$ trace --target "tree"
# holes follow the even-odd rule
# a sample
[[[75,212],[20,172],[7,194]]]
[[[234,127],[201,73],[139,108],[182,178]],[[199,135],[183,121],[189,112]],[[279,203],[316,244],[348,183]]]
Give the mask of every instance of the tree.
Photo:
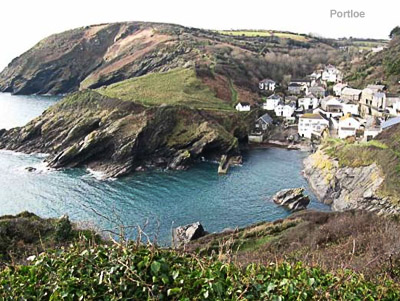
[[[400,27],[398,26],[397,26],[390,32],[389,36],[391,39],[395,37],[395,36],[399,36],[400,34]]]

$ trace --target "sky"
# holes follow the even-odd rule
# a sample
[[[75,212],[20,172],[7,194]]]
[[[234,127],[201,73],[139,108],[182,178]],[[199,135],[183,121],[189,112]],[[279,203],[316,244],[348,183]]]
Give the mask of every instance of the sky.
[[[128,0],[34,0],[2,0],[0,7],[0,71],[14,58],[23,53],[39,41],[49,35],[82,26],[101,23],[125,21],[149,21],[174,23],[186,26],[210,29],[264,29],[285,30],[302,33],[313,33],[325,37],[337,38],[342,37],[387,38],[391,29],[400,24],[398,17],[400,2],[392,0],[369,1],[349,0],[321,1],[313,0],[296,1],[292,0],[249,0],[245,1],[229,0],[203,0],[199,1],[181,0],[144,0],[140,1]],[[365,18],[330,18],[331,10],[342,11],[352,10],[365,13]]]

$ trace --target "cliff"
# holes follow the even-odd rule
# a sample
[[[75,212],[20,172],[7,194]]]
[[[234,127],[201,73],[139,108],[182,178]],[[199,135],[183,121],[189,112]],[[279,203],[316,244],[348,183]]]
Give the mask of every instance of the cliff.
[[[320,148],[317,152],[305,159],[304,164],[305,165],[304,174],[313,190],[319,199],[325,203],[331,205],[332,209],[336,211],[341,211],[353,209],[372,211],[382,214],[396,214],[400,213],[400,208],[392,203],[388,197],[382,197],[379,192],[379,189],[384,180],[383,174],[380,168],[374,163],[368,166],[356,167],[339,167],[339,163],[323,153]]]
[[[200,157],[217,156],[223,154],[239,154],[239,139],[243,139],[247,131],[246,118],[235,112],[224,112],[199,110],[180,105],[144,106],[131,101],[125,101],[104,96],[95,91],[88,90],[72,94],[23,127],[0,132],[0,148],[29,153],[39,152],[49,154],[47,161],[50,166],[56,168],[84,166],[104,173],[106,177],[118,177],[148,166],[157,166],[175,169],[185,168],[189,164]]]
[[[304,174],[313,189],[320,200],[331,205],[334,210],[362,209],[376,212],[380,214],[396,214],[400,213],[399,201],[400,197],[399,174],[399,126],[395,126],[383,132],[372,141],[363,143],[330,139],[325,140],[316,153],[309,156],[304,162],[305,167]]]

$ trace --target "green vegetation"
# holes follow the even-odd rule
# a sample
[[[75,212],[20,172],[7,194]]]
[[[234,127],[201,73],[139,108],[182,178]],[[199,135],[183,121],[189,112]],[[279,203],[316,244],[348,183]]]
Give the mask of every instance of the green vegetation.
[[[29,232],[26,228],[39,223],[52,226],[52,235],[59,240],[63,240],[64,244],[49,245],[32,254],[37,255],[32,262],[8,262],[0,271],[0,300],[7,300],[227,300],[326,300],[394,300],[400,298],[400,288],[398,282],[400,275],[400,254],[387,252],[398,245],[399,220],[382,217],[366,212],[320,212],[304,211],[295,214],[287,219],[258,224],[238,230],[205,236],[187,245],[185,250],[179,249],[161,248],[151,244],[144,245],[139,242],[121,240],[121,242],[101,241],[95,236],[89,234],[76,236],[66,219],[44,220],[30,213],[23,213],[14,217],[0,217],[1,233],[5,232],[3,223],[14,220],[14,227]],[[46,240],[47,234],[41,230],[36,234]],[[28,254],[24,251],[27,245],[19,243],[21,253]],[[37,240],[31,243],[36,246],[44,245],[43,241]]]
[[[252,30],[230,30],[232,31],[226,30],[218,31],[218,33],[225,35],[237,36],[254,37],[276,37],[284,39],[290,39],[303,42],[306,42],[310,40],[306,35],[299,34],[287,32],[270,31],[258,30],[260,31]]]
[[[45,249],[58,247],[66,245],[72,241],[79,239],[82,235],[86,237],[91,237],[97,240],[98,238],[92,231],[86,230],[75,230],[67,217],[56,219],[43,219],[29,212],[24,212],[14,216],[4,216],[0,217],[0,268],[6,261],[23,262],[28,256],[40,253]]]
[[[149,106],[165,104],[180,104],[189,106],[195,108],[204,109],[233,110],[230,104],[216,97],[214,92],[197,78],[195,70],[191,68],[186,69],[177,69],[163,73],[150,74],[140,77],[126,80],[97,90],[100,93],[109,97],[116,98],[128,101],[134,101]]]
[[[400,35],[400,27],[398,26],[396,26],[396,27],[392,29],[389,35],[390,38],[393,38]]]
[[[31,266],[11,266],[0,272],[0,296],[6,300],[24,299],[29,300],[119,300],[123,299],[146,300],[204,300],[255,300],[266,299],[281,300],[285,298],[292,300],[327,299],[340,299],[344,300],[359,299],[379,299],[392,300],[400,297],[400,292],[396,284],[387,280],[378,284],[365,280],[363,276],[349,271],[343,271],[335,275],[328,273],[317,267],[309,268],[301,264],[271,263],[267,266],[252,264],[243,269],[232,263],[220,261],[212,257],[199,257],[171,250],[164,250],[149,246],[139,246],[132,244],[92,245],[77,243],[70,248],[42,253]]]
[[[400,38],[396,33],[398,29],[394,29],[391,34],[392,40],[388,43],[382,43],[374,46],[387,46],[382,51],[375,53],[370,52],[365,54],[358,54],[358,58],[353,63],[348,65],[349,69],[346,73],[347,74],[345,80],[350,82],[348,83],[354,87],[363,88],[368,84],[373,84],[378,82],[386,85],[389,92],[396,93],[398,92],[398,82],[400,79],[400,62],[399,58],[400,50]]]
[[[232,106],[236,106],[238,103],[238,94],[234,87],[233,82],[232,84],[232,80],[229,80],[229,85],[232,96],[232,99],[231,100]]]

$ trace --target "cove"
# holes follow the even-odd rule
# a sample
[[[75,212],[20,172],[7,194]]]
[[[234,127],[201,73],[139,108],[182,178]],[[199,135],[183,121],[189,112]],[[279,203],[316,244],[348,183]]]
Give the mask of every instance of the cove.
[[[77,169],[57,171],[47,170],[42,162],[44,156],[20,154],[6,151],[0,151],[0,215],[17,213],[27,210],[44,217],[57,217],[67,213],[75,221],[87,223],[101,229],[112,229],[115,224],[144,225],[148,219],[148,225],[145,231],[152,236],[157,235],[159,243],[168,244],[172,227],[189,223],[200,221],[209,232],[221,231],[226,228],[242,227],[261,221],[271,221],[288,216],[290,212],[274,204],[270,198],[280,189],[303,186],[311,197],[309,208],[320,210],[329,210],[328,206],[318,202],[308,187],[307,183],[301,174],[303,160],[306,154],[299,151],[292,151],[276,148],[250,150],[244,153],[243,166],[233,167],[227,176],[217,176],[218,165],[211,162],[200,162],[186,171],[170,171],[154,170],[136,173],[128,177],[114,181],[100,181],[84,169]],[[8,114],[2,105],[4,97],[13,98],[15,102],[8,100],[8,110],[20,110],[31,113],[23,119],[21,114],[15,114],[13,118],[8,118],[6,126],[20,125],[37,116],[57,99],[34,97],[24,97],[24,106],[17,108],[21,97],[0,94],[0,120]],[[29,166],[35,167],[37,172],[29,172],[24,169]]]

